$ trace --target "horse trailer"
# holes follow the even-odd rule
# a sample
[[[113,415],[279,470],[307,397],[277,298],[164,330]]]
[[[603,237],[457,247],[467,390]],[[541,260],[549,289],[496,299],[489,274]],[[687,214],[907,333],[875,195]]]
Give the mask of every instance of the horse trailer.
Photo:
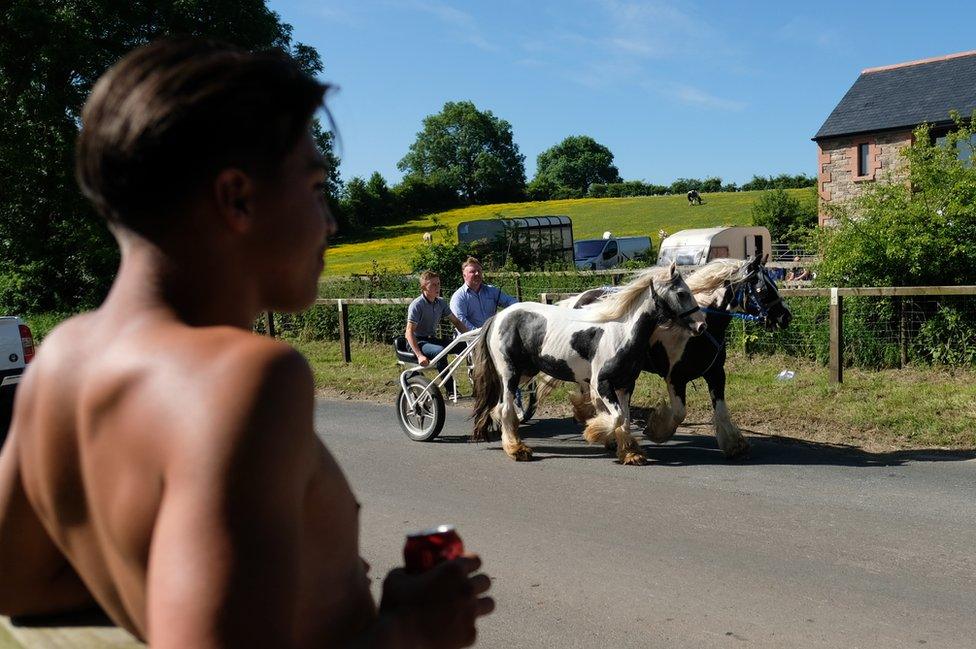
[[[717,258],[746,259],[769,254],[772,249],[770,233],[766,227],[742,227],[734,226],[683,230],[665,238],[660,247],[657,264],[663,265],[675,262],[680,266],[703,265]]]
[[[457,227],[458,243],[471,243],[479,240],[509,242],[524,245],[532,250],[550,254],[571,263],[574,252],[572,222],[568,216],[535,216],[503,219],[488,219],[462,222]]]

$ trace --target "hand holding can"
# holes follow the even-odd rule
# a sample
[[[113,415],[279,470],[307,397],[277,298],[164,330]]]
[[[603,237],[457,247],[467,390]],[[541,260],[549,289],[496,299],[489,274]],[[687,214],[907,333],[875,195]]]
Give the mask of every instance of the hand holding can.
[[[404,548],[404,559],[406,572],[413,574],[422,573],[445,561],[452,560],[462,555],[464,551],[463,542],[452,525],[441,525],[434,528],[408,534]]]

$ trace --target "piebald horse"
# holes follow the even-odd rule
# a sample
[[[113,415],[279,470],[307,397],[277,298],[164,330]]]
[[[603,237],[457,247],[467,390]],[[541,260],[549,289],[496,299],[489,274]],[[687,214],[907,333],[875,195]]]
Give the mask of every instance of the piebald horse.
[[[708,387],[714,412],[714,428],[718,444],[723,453],[730,458],[740,456],[748,451],[749,445],[742,433],[732,422],[725,400],[726,331],[732,319],[739,318],[759,323],[770,329],[787,328],[793,315],[779,294],[775,283],[763,266],[764,260],[758,257],[748,261],[725,259],[714,260],[691,274],[685,279],[706,314],[707,332],[705,336],[689,340],[679,355],[674,357],[674,350],[652,343],[646,350],[643,370],[660,375],[667,383],[671,405],[655,408],[644,432],[645,436],[659,444],[671,438],[686,416],[686,384],[697,378],[704,378]],[[594,289],[558,303],[562,306],[578,308],[599,303],[609,289]],[[594,409],[582,395],[570,395],[576,417],[582,421],[592,415]]]
[[[616,438],[618,459],[624,464],[643,464],[646,458],[631,435],[629,405],[636,379],[643,367],[647,347],[659,342],[667,347],[684,345],[690,337],[705,332],[705,318],[690,289],[672,264],[669,268],[654,268],[644,271],[614,294],[585,310],[574,310],[526,301],[509,307],[486,322],[475,344],[474,355],[474,439],[487,439],[493,423],[501,428],[503,448],[508,456],[517,461],[531,460],[532,450],[520,440],[517,431],[519,421],[515,404],[515,394],[518,386],[541,372],[556,379],[575,382],[590,395],[595,411],[583,433],[587,441],[607,443],[611,435]]]

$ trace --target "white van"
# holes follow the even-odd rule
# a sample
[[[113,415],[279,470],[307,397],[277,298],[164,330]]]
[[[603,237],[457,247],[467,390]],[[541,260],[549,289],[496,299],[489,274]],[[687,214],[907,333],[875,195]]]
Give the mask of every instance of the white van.
[[[576,267],[583,270],[598,270],[612,268],[640,254],[644,254],[651,250],[650,238],[637,236],[627,237],[615,237],[607,231],[602,239],[590,239],[577,241],[574,245],[574,254]]]
[[[762,256],[771,253],[771,238],[767,227],[723,227],[683,230],[665,238],[660,247],[657,264],[665,265],[675,261],[679,266],[696,265],[703,265],[716,258],[747,259],[757,255]]]

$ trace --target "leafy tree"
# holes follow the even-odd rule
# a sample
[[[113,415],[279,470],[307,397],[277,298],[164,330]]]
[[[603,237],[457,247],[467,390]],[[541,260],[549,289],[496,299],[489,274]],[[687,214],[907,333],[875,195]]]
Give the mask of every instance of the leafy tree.
[[[613,154],[606,146],[599,144],[591,136],[569,136],[558,144],[542,152],[537,158],[537,173],[530,186],[530,195],[534,190],[537,196],[547,189],[552,188],[547,197],[583,197],[592,183],[616,183],[621,181],[618,169],[613,164]]]
[[[423,127],[406,155],[398,164],[398,168],[408,175],[451,187],[462,201],[472,203],[507,202],[521,199],[525,192],[524,157],[514,142],[510,124],[487,111],[479,111],[471,101],[447,102],[439,114],[427,116],[423,121]]]
[[[702,191],[702,181],[698,179],[678,178],[670,185],[669,191],[673,194],[685,194],[689,191],[694,190]]]
[[[129,50],[163,35],[207,36],[249,49],[276,47],[289,52],[310,74],[322,71],[322,63],[315,49],[292,41],[292,28],[260,0],[131,0],[123,4],[106,0],[8,0],[0,13],[0,143],[0,179],[0,308],[10,312],[73,310],[96,304],[104,295],[116,272],[119,253],[106,227],[77,189],[73,176],[75,143],[82,105],[96,79]],[[318,130],[316,139],[325,156],[333,160],[331,135]],[[338,175],[332,174],[332,190],[338,187]]]
[[[339,202],[341,214],[346,225],[352,230],[365,230],[375,226],[396,221],[398,209],[396,200],[393,193],[389,188],[385,180],[379,172],[374,172],[367,182],[359,177],[354,177],[347,182],[343,188]]]
[[[793,175],[787,174],[781,174],[775,177],[771,175],[767,177],[754,175],[751,180],[740,187],[742,191],[800,188],[816,186],[816,177],[811,177],[804,174]]]
[[[840,222],[837,227],[824,229],[822,234],[823,260],[818,270],[818,280],[836,286],[976,284],[976,170],[972,157],[964,161],[965,154],[973,154],[974,121],[961,119],[955,114],[956,129],[948,135],[944,145],[931,141],[929,128],[923,125],[916,130],[913,144],[902,150],[907,177],[890,178],[866,186],[862,195],[850,205],[831,207],[832,215]]]
[[[425,178],[413,175],[404,177],[400,183],[394,186],[392,191],[400,218],[408,218],[419,215],[442,211],[457,206],[459,201],[456,191],[436,176]]]
[[[721,177],[709,177],[702,181],[700,191],[704,193],[712,193],[721,192],[723,184]]]
[[[588,195],[595,198],[608,197],[623,197],[642,196],[663,195],[669,192],[669,187],[661,185],[650,184],[634,180],[608,184],[601,184],[595,183],[591,184],[588,191]]]
[[[756,226],[765,226],[769,231],[773,242],[780,243],[798,244],[805,240],[811,231],[817,224],[817,217],[815,205],[811,203],[804,204],[781,188],[763,192],[752,208],[752,223]]]

